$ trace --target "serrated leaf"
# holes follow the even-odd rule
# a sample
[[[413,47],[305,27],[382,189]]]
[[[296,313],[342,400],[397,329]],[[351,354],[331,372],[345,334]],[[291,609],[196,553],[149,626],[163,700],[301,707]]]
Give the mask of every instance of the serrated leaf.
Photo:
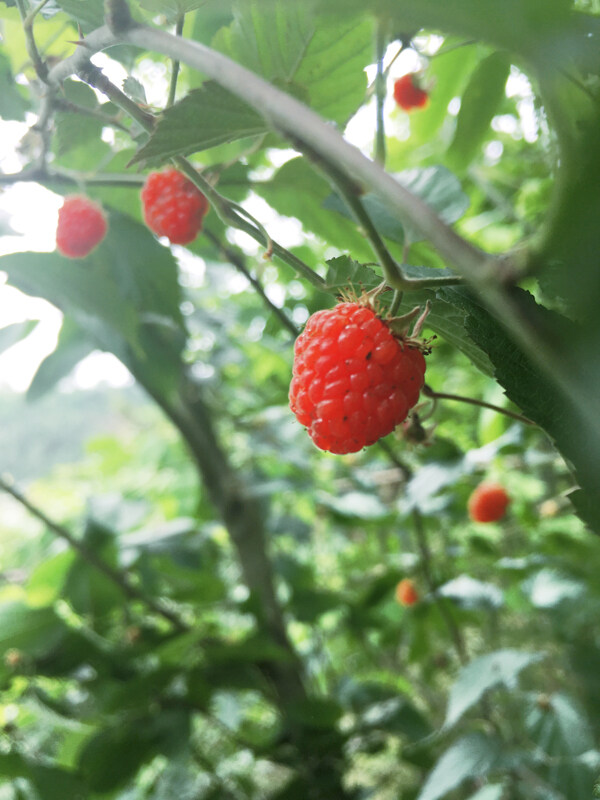
[[[279,0],[266,9],[254,0],[234,3],[234,20],[231,25],[218,31],[212,44],[218,50],[307,103],[328,118],[343,124],[359,106],[364,96],[366,85],[363,65],[371,46],[371,23],[354,18],[335,25],[320,21],[318,29],[308,7]],[[213,81],[208,81],[164,113],[149,141],[135,157],[133,163],[143,161],[159,163],[176,154],[185,155],[265,132],[269,129],[264,119],[246,104]]]
[[[10,348],[28,336],[37,324],[38,320],[27,320],[22,322],[12,323],[0,329],[0,353]]]
[[[457,787],[469,778],[483,777],[491,771],[500,758],[502,751],[501,743],[497,739],[478,733],[471,733],[455,742],[441,757],[428,777],[418,796],[417,800],[437,800]]]
[[[104,24],[104,4],[103,0],[56,0],[60,6],[75,22],[79,24],[85,33],[100,27]]]
[[[136,79],[129,75],[123,82],[123,90],[131,99],[140,104],[145,105],[147,102],[145,90],[142,84]]]
[[[508,689],[514,688],[517,679],[521,671],[542,658],[541,654],[520,652],[512,649],[504,649],[477,658],[462,668],[457,679],[451,688],[445,722],[443,728],[447,729],[453,726],[462,717],[464,713],[476,703],[491,689],[503,686]]]
[[[462,97],[454,137],[448,150],[448,158],[455,169],[463,170],[476,155],[490,128],[490,124],[504,97],[506,84],[510,71],[510,60],[505,53],[493,53],[482,60],[473,74]]]
[[[437,593],[442,596],[453,600],[460,606],[467,609],[498,609],[504,604],[504,593],[493,584],[477,580],[467,575],[461,575],[438,588]]]
[[[407,189],[425,201],[446,222],[450,224],[460,219],[469,206],[469,199],[462,189],[460,182],[456,176],[441,165],[421,168],[416,168],[395,174],[395,178]],[[413,243],[423,240],[421,232],[391,214],[386,204],[377,196],[369,193],[361,197],[361,202],[381,235],[402,245],[406,237]],[[331,194],[325,200],[323,207],[340,213],[350,219],[354,219],[347,206],[337,194]]]
[[[579,504],[578,508],[584,520],[593,530],[600,532],[600,504],[593,504],[593,499],[600,496],[596,479],[600,468],[598,443],[593,433],[583,426],[579,414],[557,389],[555,385],[521,349],[510,337],[505,330],[467,290],[455,288],[438,290],[437,295],[465,311],[465,332],[481,350],[487,354],[494,366],[495,377],[504,388],[507,395],[528,417],[538,424],[551,436],[562,455],[572,464],[582,491],[578,494]],[[537,324],[557,347],[576,347],[581,337],[581,330],[567,318],[538,304],[528,292],[514,288],[512,301],[519,306],[522,316]]]
[[[149,140],[136,154],[130,163],[134,164],[142,161],[147,164],[161,163],[175,155],[186,155],[241,138],[258,135],[266,132],[267,128],[262,118],[246,104],[213,81],[206,81],[202,87],[191,92],[164,112]]]
[[[3,89],[0,93],[0,118],[7,120],[24,120],[26,111],[30,108],[30,104],[26,98],[22,93],[22,89],[15,82],[12,72],[10,61],[6,55],[0,52],[0,85]]]
[[[63,378],[69,375],[76,365],[94,349],[93,344],[78,325],[70,317],[64,317],[55,350],[46,357],[40,364],[27,391],[27,401],[37,400],[53,388]]]

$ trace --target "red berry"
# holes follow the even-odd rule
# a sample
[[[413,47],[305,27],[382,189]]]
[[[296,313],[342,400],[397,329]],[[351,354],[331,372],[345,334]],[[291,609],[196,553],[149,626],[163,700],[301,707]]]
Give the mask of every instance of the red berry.
[[[202,228],[203,220],[209,208],[208,200],[184,175],[174,169],[167,169],[161,172],[149,173],[141,194],[145,222],[152,231],[160,236],[165,236],[174,244],[187,244],[193,241]]]
[[[503,517],[510,502],[510,498],[505,490],[501,485],[487,482],[483,482],[472,493],[468,501],[468,509],[470,517],[473,521],[486,523],[497,521]]]
[[[289,393],[290,406],[300,423],[306,426],[310,437],[319,449],[338,454],[356,452],[392,432],[406,417],[410,408],[416,404],[424,381],[425,360],[419,349],[396,339],[388,327],[370,307],[354,302],[343,302],[331,309],[318,311],[310,317],[303,332],[295,343],[293,375]]]
[[[420,600],[419,595],[413,581],[409,578],[405,578],[398,583],[395,592],[396,599],[398,603],[404,606],[411,606],[415,604]]]
[[[428,93],[416,83],[414,74],[406,74],[394,82],[394,97],[398,105],[405,111],[409,111],[415,108],[421,108],[426,105],[428,98]]]
[[[86,256],[102,241],[107,231],[107,220],[101,207],[85,196],[73,195],[65,198],[63,204],[58,213],[58,222],[56,234],[56,245],[59,252],[63,255],[70,258],[82,258]]]

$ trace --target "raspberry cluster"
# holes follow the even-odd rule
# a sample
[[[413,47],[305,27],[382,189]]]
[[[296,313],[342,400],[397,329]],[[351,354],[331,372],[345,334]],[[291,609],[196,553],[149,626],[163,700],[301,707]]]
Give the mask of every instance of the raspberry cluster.
[[[56,248],[63,255],[70,258],[82,258],[88,255],[102,240],[106,234],[108,225],[104,212],[100,206],[85,196],[76,195],[66,197],[58,213],[58,222],[56,234]]]
[[[416,404],[424,381],[425,361],[422,352],[416,347],[396,339],[389,328],[370,307],[354,302],[343,302],[331,309],[319,311],[312,315],[295,343],[293,374],[289,392],[290,407],[317,447],[336,454],[354,453],[392,432],[406,417],[410,408]]]
[[[428,98],[428,93],[423,89],[419,85],[416,81],[414,74],[409,73],[396,80],[394,84],[394,98],[399,107],[406,111],[409,111],[416,108],[421,108],[426,105]]]
[[[497,521],[503,517],[510,502],[510,498],[503,486],[495,483],[487,482],[483,482],[472,493],[468,501],[468,509],[470,517],[473,521],[486,523]]]
[[[404,578],[396,585],[395,595],[397,602],[401,605],[407,607],[414,605],[419,601],[419,594],[412,579],[408,578]]]
[[[205,196],[181,173],[174,169],[167,169],[161,172],[153,172],[148,175],[141,193],[144,218],[147,225],[157,235],[166,237],[174,244],[187,244],[193,241],[201,230],[204,217],[208,211],[209,204]]]

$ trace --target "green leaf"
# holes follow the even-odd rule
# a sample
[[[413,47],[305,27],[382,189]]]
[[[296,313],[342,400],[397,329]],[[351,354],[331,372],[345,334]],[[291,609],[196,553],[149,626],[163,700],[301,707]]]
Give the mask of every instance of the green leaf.
[[[22,322],[12,323],[0,329],[0,353],[8,349],[19,342],[30,334],[38,322],[37,320],[27,320]]]
[[[40,563],[33,571],[27,583],[27,599],[30,606],[39,607],[52,604],[59,597],[67,575],[73,564],[75,556],[72,551],[67,550]]]
[[[415,707],[410,701],[402,697],[393,697],[369,706],[360,717],[358,724],[361,729],[370,729],[383,730],[390,733],[404,735],[412,741],[418,741],[430,735],[432,731],[429,721]]]
[[[594,769],[581,756],[594,749],[594,737],[589,721],[571,697],[563,693],[557,693],[547,697],[535,696],[526,718],[526,723],[529,735],[547,757],[548,766],[542,770],[544,776],[551,786],[562,792],[564,797],[582,798],[590,796],[594,781]]]
[[[573,467],[582,491],[576,495],[578,510],[587,524],[600,534],[600,504],[593,501],[600,498],[597,479],[600,468],[600,443],[595,435],[582,425],[579,414],[550,380],[511,338],[504,328],[467,290],[456,288],[440,290],[436,294],[465,312],[465,331],[475,344],[486,353],[493,364],[495,377],[504,388],[507,395],[527,416],[545,430],[555,442],[560,452]],[[513,292],[513,300],[518,306],[523,317],[536,324],[565,358],[570,358],[580,345],[582,331],[568,319],[539,305],[528,292],[515,288]]]
[[[80,25],[85,33],[100,27],[104,24],[104,4],[103,0],[56,0],[60,6],[74,21]]]
[[[53,388],[63,378],[69,375],[76,365],[94,349],[93,345],[79,326],[69,317],[64,317],[56,348],[40,364],[27,391],[27,401],[37,400]]]
[[[428,777],[418,796],[417,800],[437,800],[456,788],[468,778],[484,777],[491,770],[498,761],[502,752],[499,740],[479,733],[471,733],[458,740],[443,754]]]
[[[501,607],[504,602],[503,592],[491,583],[479,581],[467,575],[461,575],[446,583],[437,590],[438,595],[454,600],[460,607],[467,609],[484,609],[493,610]]]
[[[491,785],[491,784],[483,787],[467,799],[470,800],[502,800],[504,793],[504,786],[500,784]]]
[[[139,150],[130,163],[159,164],[175,155],[186,155],[241,138],[254,136],[267,132],[267,127],[262,118],[245,103],[213,81],[207,81],[198,89],[191,92],[183,99],[166,110],[162,115],[148,142]]]
[[[30,107],[28,100],[22,93],[22,88],[15,81],[12,72],[10,61],[6,55],[0,52],[0,85],[3,89],[0,93],[0,118],[7,120],[16,120],[23,121],[25,118],[25,113]]]
[[[505,95],[505,87],[510,71],[510,60],[505,53],[493,53],[481,61],[473,74],[462,97],[454,137],[448,150],[448,157],[454,169],[463,170],[477,154],[478,149],[488,134],[493,116],[497,111]]]
[[[140,7],[145,9],[155,14],[157,13],[164,14],[169,22],[174,22],[181,16],[189,12],[197,9],[206,4],[206,0],[140,0]]]
[[[450,224],[460,219],[469,206],[469,199],[463,191],[458,178],[443,166],[428,167],[411,169],[394,175],[399,183],[426,202],[446,222]],[[381,235],[402,244],[406,236],[413,243],[423,240],[421,232],[391,214],[386,204],[377,196],[369,193],[361,197],[361,202]],[[330,194],[323,203],[324,208],[336,211],[350,219],[354,219],[342,198],[335,194]]]
[[[123,91],[132,99],[137,103],[143,105],[147,104],[146,94],[143,85],[136,79],[129,75],[123,82]]]
[[[0,657],[9,649],[13,648],[33,657],[39,657],[58,644],[64,636],[67,630],[64,623],[50,607],[32,608],[16,601],[0,605]]]
[[[539,608],[553,608],[566,600],[575,600],[585,592],[585,585],[581,582],[568,577],[553,569],[542,569],[528,581],[527,588],[533,605]]]
[[[457,679],[451,688],[445,722],[444,729],[452,727],[463,715],[470,708],[476,703],[491,689],[501,686],[511,689],[515,687],[517,678],[522,670],[541,659],[541,654],[519,652],[511,649],[504,649],[477,658],[461,669]]]

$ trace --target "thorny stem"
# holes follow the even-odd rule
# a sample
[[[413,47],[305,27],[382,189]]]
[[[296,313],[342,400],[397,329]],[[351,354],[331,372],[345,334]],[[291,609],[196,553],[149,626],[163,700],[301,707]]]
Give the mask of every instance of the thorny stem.
[[[85,61],[79,68],[77,72],[78,76],[90,85],[100,91],[138,123],[143,129],[149,132],[153,130],[155,122],[154,116],[144,110],[106,77],[101,70],[89,61]]]
[[[144,176],[122,173],[109,173],[96,175],[73,171],[62,168],[51,169],[45,166],[37,168],[32,168],[19,173],[6,174],[0,174],[0,185],[7,185],[22,182],[35,182],[47,184],[87,184],[100,186],[129,187],[137,188],[142,186],[145,180]]]
[[[261,283],[248,269],[242,256],[231,248],[221,242],[218,237],[206,228],[203,235],[216,246],[224,258],[228,260],[240,273],[244,275],[259,295],[269,310],[279,319],[282,324],[292,335],[295,339],[299,335],[299,331],[294,324],[283,311],[270,300],[265,291]]]
[[[17,5],[21,18],[26,40],[27,51],[31,60],[37,76],[45,83],[47,83],[48,69],[47,64],[42,60],[36,44],[33,32],[33,22],[37,14],[49,0],[43,0],[28,14],[24,0],[17,0]]]
[[[168,96],[166,107],[172,106],[175,101],[178,76],[180,67],[180,63],[178,59],[173,59],[171,73]],[[176,36],[181,37],[183,30],[185,14],[181,14],[178,18],[176,23],[175,34]]]
[[[507,416],[528,425],[536,426],[535,422],[525,416],[488,402],[477,399],[453,394],[437,392],[433,390],[425,383],[422,390],[424,395],[434,400],[442,399],[458,401],[477,406],[489,409]]]
[[[10,479],[6,477],[0,477],[0,489],[9,494],[58,537],[62,539],[86,561],[97,570],[103,574],[129,598],[140,600],[154,612],[164,618],[180,632],[185,632],[189,630],[189,626],[175,613],[143,592],[133,584],[127,575],[113,568],[100,558],[84,544],[72,535],[68,529],[51,519],[15,487]]]
[[[452,614],[444,600],[440,597],[437,591],[437,585],[432,573],[432,555],[429,545],[423,518],[419,510],[416,507],[413,511],[413,518],[415,537],[420,556],[420,563],[424,579],[431,596],[439,611],[450,634],[458,658],[462,665],[466,664],[468,660],[466,648],[460,629],[457,625]]]

